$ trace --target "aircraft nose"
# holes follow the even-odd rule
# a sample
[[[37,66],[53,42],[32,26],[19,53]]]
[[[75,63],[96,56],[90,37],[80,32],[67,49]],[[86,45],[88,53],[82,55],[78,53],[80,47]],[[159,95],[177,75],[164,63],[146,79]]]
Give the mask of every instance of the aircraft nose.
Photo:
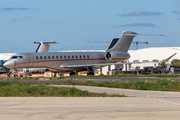
[[[8,68],[12,68],[14,65],[14,63],[10,61],[7,61],[2,65]]]

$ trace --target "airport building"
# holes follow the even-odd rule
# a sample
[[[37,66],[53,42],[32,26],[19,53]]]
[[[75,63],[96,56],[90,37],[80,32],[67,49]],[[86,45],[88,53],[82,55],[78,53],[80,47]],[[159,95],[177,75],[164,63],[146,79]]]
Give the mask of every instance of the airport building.
[[[11,58],[15,53],[0,53],[0,60],[7,60]]]
[[[136,66],[140,66],[138,67],[142,68],[146,66],[158,66],[158,64],[156,64],[160,62],[167,59],[172,56],[173,56],[173,57],[169,59],[166,63],[169,63],[170,64],[173,59],[180,59],[180,47],[150,47],[152,48],[147,48],[131,51],[129,51],[129,53],[131,56],[129,60],[127,61],[130,62],[145,62],[152,61],[156,61],[158,62],[157,63],[150,63],[137,64],[133,64],[129,67],[131,68],[135,68]]]

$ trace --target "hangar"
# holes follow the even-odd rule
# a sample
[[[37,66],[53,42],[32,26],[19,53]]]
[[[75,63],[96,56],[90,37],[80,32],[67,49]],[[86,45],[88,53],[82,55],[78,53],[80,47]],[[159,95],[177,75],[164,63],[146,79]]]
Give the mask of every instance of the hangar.
[[[0,53],[0,60],[7,60],[12,57],[15,53]]]
[[[131,56],[129,60],[127,61],[130,62],[142,62],[153,61],[157,61],[157,63],[150,63],[136,64],[132,64],[130,67],[130,69],[135,67],[138,66],[141,68],[145,67],[146,66],[158,66],[158,62],[160,62],[164,60],[173,55],[175,55],[166,62],[170,64],[173,59],[180,59],[180,47],[152,47],[150,48],[139,49],[137,50],[129,51],[129,53]]]

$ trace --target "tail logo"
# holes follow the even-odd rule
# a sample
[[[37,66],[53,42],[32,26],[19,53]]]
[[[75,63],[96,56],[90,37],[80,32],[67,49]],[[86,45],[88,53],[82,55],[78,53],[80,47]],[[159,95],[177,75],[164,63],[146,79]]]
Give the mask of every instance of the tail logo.
[[[122,46],[124,46],[124,44],[119,45]]]

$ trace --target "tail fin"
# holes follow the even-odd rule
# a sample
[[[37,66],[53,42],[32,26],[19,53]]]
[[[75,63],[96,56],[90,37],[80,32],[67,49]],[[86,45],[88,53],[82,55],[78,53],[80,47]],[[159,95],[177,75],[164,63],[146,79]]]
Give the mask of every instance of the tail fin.
[[[107,51],[119,51],[126,52],[128,51],[134,37],[137,36],[164,36],[162,35],[140,35],[134,32],[130,31],[123,31],[123,32],[120,38],[116,38],[112,39],[112,40],[109,46],[108,47]]]
[[[55,41],[53,42],[34,42],[34,44],[39,44],[38,48],[37,48],[36,52],[48,52],[50,45],[48,44],[57,44],[59,43]]]

